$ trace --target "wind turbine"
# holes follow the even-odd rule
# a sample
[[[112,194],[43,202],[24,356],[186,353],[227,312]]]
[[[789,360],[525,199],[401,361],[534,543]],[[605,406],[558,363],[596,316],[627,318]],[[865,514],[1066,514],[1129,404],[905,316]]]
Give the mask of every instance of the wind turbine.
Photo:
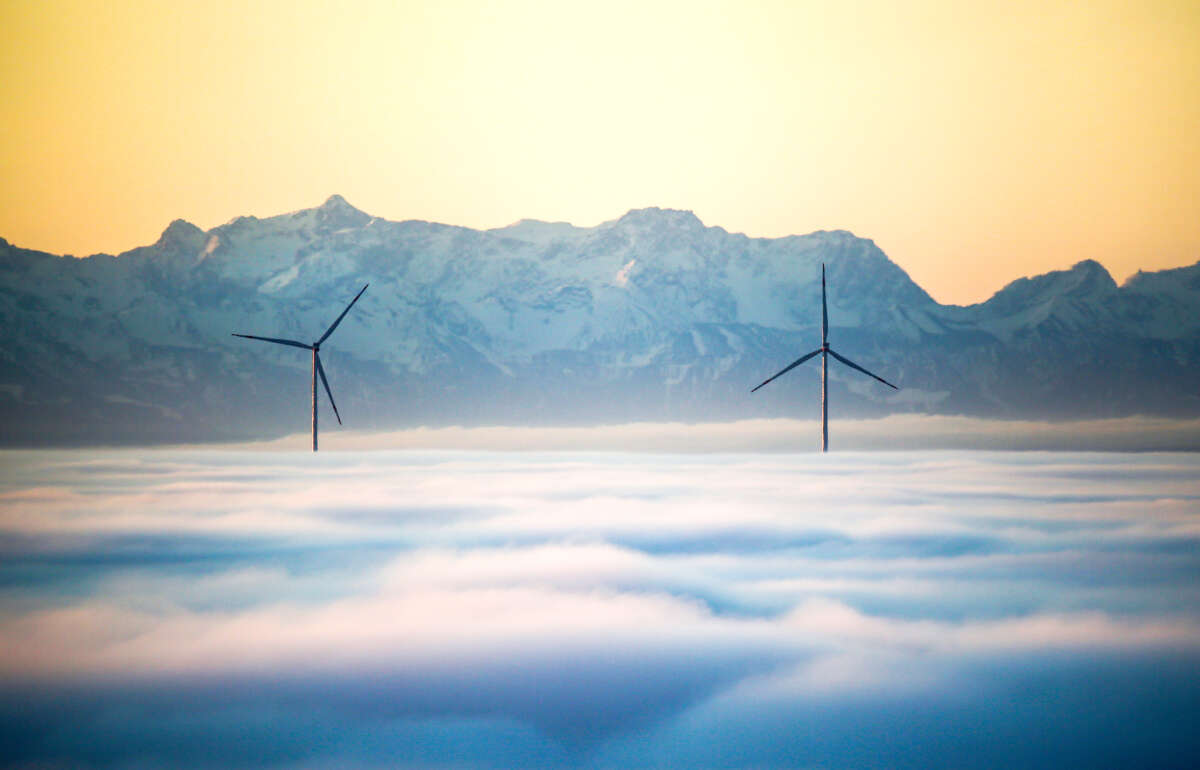
[[[828,320],[826,300],[825,266],[822,262],[822,276],[821,280],[822,296],[822,323],[821,327],[822,341],[820,348],[803,356],[786,367],[751,390],[752,393],[787,372],[817,355],[821,353],[822,359],[821,381],[822,395],[822,452],[828,452],[828,372],[827,357],[832,356],[840,362],[869,376],[894,389],[899,390],[896,386],[835,352],[828,343]]]
[[[316,452],[318,448],[318,435],[317,380],[319,376],[329,398],[332,407],[340,425],[341,420],[324,371],[319,356],[320,345],[331,335],[352,307],[370,285],[366,284],[319,339],[311,344],[305,344],[297,341],[277,338],[271,338],[233,333],[233,336],[270,342],[304,349],[312,351],[313,370],[312,375],[312,451]]]

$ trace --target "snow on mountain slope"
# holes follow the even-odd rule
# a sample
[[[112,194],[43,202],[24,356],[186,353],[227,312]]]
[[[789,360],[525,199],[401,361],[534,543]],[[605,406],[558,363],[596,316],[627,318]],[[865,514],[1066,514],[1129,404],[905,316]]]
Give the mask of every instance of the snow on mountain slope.
[[[565,222],[546,222],[530,219],[523,219],[511,225],[501,228],[494,228],[486,232],[504,239],[523,241],[545,247],[557,242],[565,242],[575,240],[584,236],[587,232],[586,228],[580,228]]]
[[[1099,330],[1114,324],[1115,297],[1119,289],[1103,266],[1092,260],[1085,260],[1064,271],[1056,271],[1036,277],[1018,279],[1004,288],[980,307],[979,322],[982,327],[1009,341],[1022,331],[1028,331],[1048,323],[1053,323],[1064,329]]]
[[[1140,329],[1149,337],[1166,340],[1180,340],[1200,336],[1200,314],[1196,313],[1200,305],[1200,262],[1191,266],[1151,273],[1139,272],[1129,278],[1121,288],[1122,299],[1121,320],[1125,325]]]

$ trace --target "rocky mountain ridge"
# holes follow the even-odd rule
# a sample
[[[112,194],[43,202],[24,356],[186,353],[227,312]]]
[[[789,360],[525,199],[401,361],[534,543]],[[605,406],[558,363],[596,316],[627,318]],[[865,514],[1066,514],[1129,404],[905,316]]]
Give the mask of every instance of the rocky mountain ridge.
[[[635,420],[721,420],[755,416],[814,416],[819,389],[816,366],[809,364],[750,397],[749,388],[819,343],[820,263],[829,270],[831,342],[839,351],[902,386],[897,393],[838,366],[831,370],[831,412],[844,417],[911,411],[1005,417],[1064,419],[1135,414],[1200,415],[1200,265],[1136,275],[1119,287],[1099,263],[1085,260],[1068,269],[1013,282],[984,303],[964,307],[939,305],[870,241],[838,230],[776,239],[752,238],[705,225],[691,212],[643,208],[592,228],[528,220],[486,231],[418,221],[393,222],[370,216],[335,195],[319,207],[262,219],[244,216],[207,231],[176,219],[154,244],[115,256],[64,258],[0,243],[0,315],[9,331],[0,345],[0,441],[7,445],[221,440],[269,437],[307,429],[309,360],[299,351],[233,338],[231,332],[314,340],[365,282],[372,286],[321,353],[347,426],[367,429],[446,424],[602,423]]]

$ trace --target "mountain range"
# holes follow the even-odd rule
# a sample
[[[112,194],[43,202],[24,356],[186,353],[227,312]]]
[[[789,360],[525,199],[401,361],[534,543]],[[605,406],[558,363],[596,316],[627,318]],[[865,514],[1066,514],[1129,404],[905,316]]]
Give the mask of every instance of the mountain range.
[[[810,362],[751,397],[748,389],[820,343],[820,264],[828,265],[830,338],[840,352],[900,386],[898,393],[839,366],[830,369],[832,417],[914,412],[1060,420],[1134,415],[1200,416],[1200,265],[1134,275],[1119,287],[1100,264],[1086,259],[1069,269],[1015,281],[980,305],[938,304],[871,241],[840,230],[777,238],[753,238],[704,225],[692,212],[648,208],[590,228],[530,220],[486,231],[419,221],[389,221],[366,214],[335,195],[318,207],[267,218],[241,217],[207,231],[176,219],[151,246],[79,259],[19,248],[0,238],[0,443],[10,446],[149,443],[267,438],[309,429],[309,357],[300,351],[237,339],[231,331],[309,341],[318,337],[365,282],[371,287],[321,352],[346,427],[373,429],[456,424],[582,424],[653,420],[712,421],[771,416],[817,417],[819,368]]]

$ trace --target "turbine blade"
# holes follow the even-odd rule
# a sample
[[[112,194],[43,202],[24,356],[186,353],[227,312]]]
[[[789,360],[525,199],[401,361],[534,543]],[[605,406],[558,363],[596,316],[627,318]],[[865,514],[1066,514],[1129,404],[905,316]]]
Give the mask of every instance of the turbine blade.
[[[819,354],[821,350],[820,348],[795,361],[785,368],[757,386],[749,392],[753,393],[770,382],[799,365]]]
[[[318,345],[324,342],[333,332],[351,308],[358,300],[370,284],[366,284],[332,324],[316,343]]]
[[[831,349],[827,351],[835,358],[841,362],[861,372],[870,376],[884,384],[895,389],[899,390],[899,388],[886,380],[860,366],[840,355]]]
[[[822,345],[827,344],[828,332],[828,321],[826,295],[825,264],[822,262],[822,275],[821,279],[822,293]]]
[[[258,340],[296,347],[311,351],[312,346],[307,344],[301,343],[296,341],[276,338],[271,338],[249,335],[233,333],[232,336]]]
[[[325,373],[318,354],[316,356],[316,366],[317,372],[325,389],[340,426],[342,423],[338,410],[330,389]]]

